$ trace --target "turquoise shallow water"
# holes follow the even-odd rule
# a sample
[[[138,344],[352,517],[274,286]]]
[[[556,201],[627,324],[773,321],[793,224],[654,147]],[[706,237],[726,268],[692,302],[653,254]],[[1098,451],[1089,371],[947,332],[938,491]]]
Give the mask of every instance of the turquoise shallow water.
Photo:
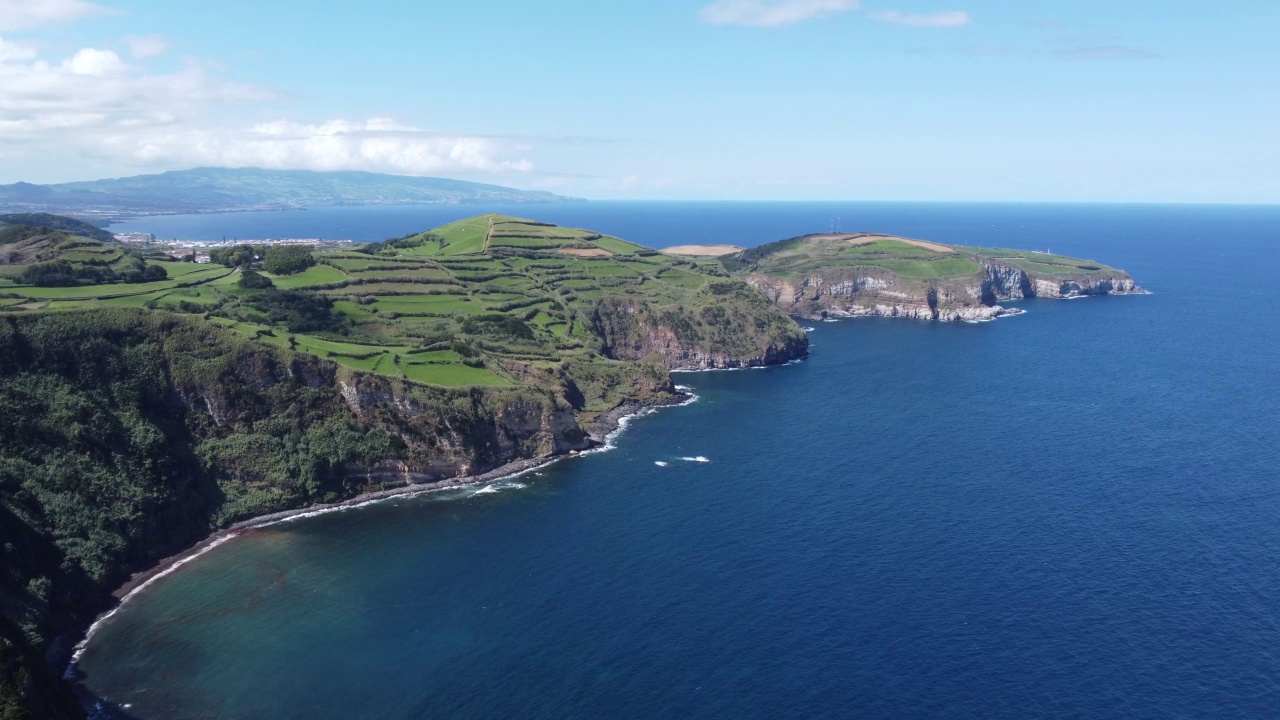
[[[274,526],[218,548],[134,598],[95,635],[81,663],[88,687],[140,718],[741,717],[1266,717],[1280,705],[1280,472],[1280,304],[1275,295],[1280,208],[863,206],[858,226],[955,242],[1043,247],[1128,268],[1153,296],[1025,303],[1028,314],[980,326],[868,320],[818,324],[809,361],[780,369],[679,376],[701,396],[697,403],[635,420],[611,452],[570,460],[485,490],[405,499]],[[703,225],[737,230],[704,241],[741,238],[833,208],[767,205],[739,227],[724,206],[706,206]],[[692,207],[619,206],[617,224],[641,226],[652,212],[651,236]]]

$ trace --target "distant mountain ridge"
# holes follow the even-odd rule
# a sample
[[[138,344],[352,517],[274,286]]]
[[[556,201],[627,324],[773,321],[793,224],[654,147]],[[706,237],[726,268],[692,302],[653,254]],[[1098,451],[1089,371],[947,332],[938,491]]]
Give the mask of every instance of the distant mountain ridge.
[[[0,186],[0,211],[66,213],[110,219],[140,215],[291,209],[312,206],[355,205],[493,204],[558,203],[580,201],[543,191],[530,191],[489,184],[441,178],[404,176],[352,171],[332,172],[219,168],[200,168],[131,177],[42,185],[22,182]]]

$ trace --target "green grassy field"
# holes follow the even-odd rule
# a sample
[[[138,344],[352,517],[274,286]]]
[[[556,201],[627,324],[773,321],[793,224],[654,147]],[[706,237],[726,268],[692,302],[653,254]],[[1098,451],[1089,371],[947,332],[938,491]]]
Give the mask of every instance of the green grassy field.
[[[1117,272],[1116,269],[1098,262],[1045,253],[994,248],[974,247],[959,248],[982,257],[996,259],[1016,265],[1027,271],[1056,276],[1075,276],[1100,272],[1111,273]]]
[[[489,230],[491,216],[486,215],[468,219],[449,224],[436,229],[431,233],[444,239],[448,244],[436,253],[449,256],[473,254],[477,254],[483,251]]]
[[[731,271],[752,270],[785,279],[792,279],[810,273],[842,268],[880,268],[903,277],[918,279],[936,279],[976,275],[982,271],[982,259],[992,259],[1016,265],[1030,272],[1050,276],[1087,275],[1093,273],[1115,273],[1115,269],[1098,263],[1042,253],[990,248],[955,246],[943,251],[921,247],[898,239],[888,238],[865,242],[830,236],[807,236],[773,243],[722,258],[723,265]]]
[[[594,241],[594,245],[618,255],[627,255],[642,251],[648,248],[616,238],[606,236]]]
[[[155,264],[165,268],[169,278],[179,278],[210,269],[211,265],[186,262],[152,261]]]
[[[417,382],[448,387],[465,387],[469,386],[492,387],[504,387],[513,385],[514,383],[486,369],[471,367],[459,364],[448,365],[438,364],[406,364],[404,368],[404,377]]]
[[[283,290],[297,289],[342,282],[350,278],[341,271],[327,265],[316,265],[300,273],[284,276],[274,276],[265,273],[272,281],[276,288]]]
[[[973,275],[981,271],[981,266],[973,260],[962,257],[945,257],[940,259],[879,259],[867,262],[867,265],[884,268],[900,276],[914,278],[940,278]]]

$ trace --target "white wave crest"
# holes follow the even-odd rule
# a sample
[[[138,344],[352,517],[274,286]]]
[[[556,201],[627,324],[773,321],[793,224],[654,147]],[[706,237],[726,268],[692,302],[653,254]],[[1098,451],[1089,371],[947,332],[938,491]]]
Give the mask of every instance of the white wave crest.
[[[653,408],[646,408],[629,415],[619,418],[617,428],[609,434],[605,436],[603,444],[599,447],[584,451],[578,454],[578,457],[586,456],[610,451],[616,448],[615,440],[625,432],[634,418],[646,416],[657,411]]]
[[[478,495],[493,494],[508,490],[516,490],[528,488],[526,484],[512,481],[508,479],[504,479],[490,484],[485,485],[472,493],[473,497]]]
[[[655,461],[654,464],[659,467],[667,467],[669,463],[664,461]]]
[[[686,462],[703,463],[710,463],[711,461],[704,456],[696,456],[692,457],[682,457],[679,459]]]
[[[644,408],[632,414],[619,418],[617,429],[605,436],[603,444],[599,447],[581,452],[576,456],[581,457],[610,451],[616,448],[615,440],[626,431],[633,419],[650,415],[656,413],[665,407],[683,407],[691,405],[701,398],[697,395],[682,389],[689,396],[687,400],[673,405],[665,406]]]

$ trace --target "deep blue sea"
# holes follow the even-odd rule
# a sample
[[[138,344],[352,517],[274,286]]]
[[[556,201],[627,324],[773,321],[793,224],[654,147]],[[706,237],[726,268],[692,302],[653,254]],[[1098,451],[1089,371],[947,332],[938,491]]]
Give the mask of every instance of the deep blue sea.
[[[562,461],[541,471],[479,489],[398,500],[272,526],[217,548],[136,596],[93,637],[81,664],[88,687],[140,718],[402,719],[431,718],[1261,718],[1280,711],[1280,207],[629,204],[520,207],[519,214],[590,227],[656,246],[698,241],[752,244],[826,229],[838,213],[843,229],[877,230],[945,242],[1050,249],[1125,267],[1153,295],[1024,303],[1027,314],[982,325],[860,320],[817,324],[809,361],[768,370],[680,375],[700,400],[634,420],[612,451]],[[489,208],[391,208],[138,220],[127,228],[188,237],[321,236],[373,239],[399,235]]]

